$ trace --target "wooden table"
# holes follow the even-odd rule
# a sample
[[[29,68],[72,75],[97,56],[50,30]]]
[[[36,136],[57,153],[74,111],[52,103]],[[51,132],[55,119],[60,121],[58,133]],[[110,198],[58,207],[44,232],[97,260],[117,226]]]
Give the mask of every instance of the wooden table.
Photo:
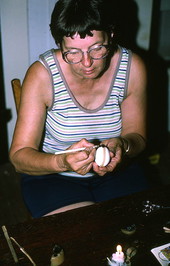
[[[10,236],[15,238],[19,243],[29,254],[38,266],[46,266],[50,265],[50,259],[54,243],[63,247],[65,255],[65,260],[62,266],[94,266],[107,265],[106,256],[110,257],[113,252],[115,252],[117,244],[121,244],[124,252],[129,246],[137,247],[137,253],[132,260],[134,266],[152,266],[160,265],[150,251],[153,248],[165,244],[170,243],[170,234],[165,233],[163,229],[163,225],[170,220],[170,210],[160,210],[153,212],[147,216],[142,212],[143,206],[143,201],[150,200],[154,203],[165,206],[170,206],[170,185],[124,197],[89,206],[43,218],[33,219],[21,224],[6,226]],[[0,265],[15,265],[2,230],[0,230]],[[121,232],[121,228],[130,224],[135,224],[137,228],[136,232],[132,235],[126,235]],[[14,245],[17,254],[20,259],[20,266],[31,265],[29,261],[21,252],[18,247]]]

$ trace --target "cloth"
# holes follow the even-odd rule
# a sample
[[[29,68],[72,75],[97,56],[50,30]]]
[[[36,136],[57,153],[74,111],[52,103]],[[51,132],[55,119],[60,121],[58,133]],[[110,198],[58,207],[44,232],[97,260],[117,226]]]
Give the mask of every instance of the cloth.
[[[23,195],[25,202],[33,217],[40,217],[56,209],[75,203],[86,201],[99,202],[123,196],[148,189],[149,185],[146,178],[145,173],[143,169],[138,163],[134,163],[128,167],[124,170],[119,171],[108,174],[102,177],[96,176],[84,179],[64,176],[58,174],[54,174],[42,176],[31,176],[22,174],[22,189]]]
[[[43,144],[43,151],[50,153],[54,153],[58,151],[64,150],[74,143],[84,138],[93,143],[96,141],[100,142],[105,139],[121,136],[122,120],[120,106],[124,98],[126,98],[131,57],[131,52],[119,46],[120,54],[115,73],[114,72],[111,84],[105,85],[109,87],[108,93],[101,106],[94,110],[89,110],[82,107],[76,100],[70,90],[64,77],[58,61],[53,49],[40,56],[40,59],[49,71],[53,83],[54,95],[53,105],[51,107],[47,112],[47,116],[45,126],[45,136]],[[93,175],[91,172],[84,176],[83,176],[70,172],[67,175],[85,178]]]

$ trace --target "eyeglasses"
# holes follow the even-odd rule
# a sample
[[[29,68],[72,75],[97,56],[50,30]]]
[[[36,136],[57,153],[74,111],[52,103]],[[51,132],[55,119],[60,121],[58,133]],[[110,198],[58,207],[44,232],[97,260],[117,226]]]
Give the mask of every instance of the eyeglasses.
[[[63,59],[64,59],[66,63],[71,64],[75,64],[79,63],[83,60],[83,56],[85,52],[84,52],[80,49],[72,49],[66,52],[62,53]],[[92,59],[97,60],[105,58],[108,54],[109,52],[109,45],[96,45],[88,50],[87,52],[90,56]]]

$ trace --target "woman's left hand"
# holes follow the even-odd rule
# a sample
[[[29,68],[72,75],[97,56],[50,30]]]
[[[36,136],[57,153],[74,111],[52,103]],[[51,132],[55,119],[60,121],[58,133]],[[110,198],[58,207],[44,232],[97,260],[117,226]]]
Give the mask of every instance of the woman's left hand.
[[[121,138],[111,138],[113,139],[108,139],[102,142],[101,144],[103,144],[109,149],[110,153],[110,160],[109,164],[104,167],[100,166],[97,165],[95,161],[93,164],[93,169],[98,175],[102,176],[106,174],[107,172],[111,172],[121,163],[123,156],[123,150],[122,143],[120,139]]]

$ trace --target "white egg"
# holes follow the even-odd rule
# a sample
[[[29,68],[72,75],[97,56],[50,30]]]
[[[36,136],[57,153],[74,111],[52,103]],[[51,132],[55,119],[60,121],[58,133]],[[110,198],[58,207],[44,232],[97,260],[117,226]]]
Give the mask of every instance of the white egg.
[[[98,166],[106,166],[110,161],[110,154],[108,148],[104,146],[99,146],[101,147],[97,148],[95,156],[95,162],[96,162]]]

